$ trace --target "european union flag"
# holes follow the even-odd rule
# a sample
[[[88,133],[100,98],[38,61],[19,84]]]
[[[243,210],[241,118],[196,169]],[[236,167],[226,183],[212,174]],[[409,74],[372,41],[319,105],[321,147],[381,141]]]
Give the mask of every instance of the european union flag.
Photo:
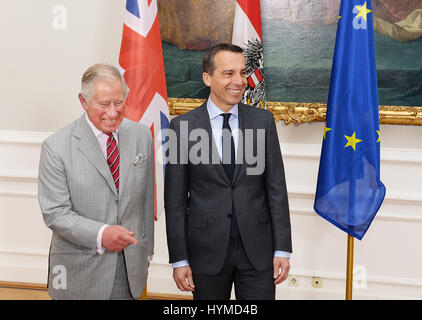
[[[385,187],[380,180],[380,142],[378,96],[372,13],[371,0],[342,0],[341,4],[332,69],[329,94],[318,178],[314,209],[321,216],[339,228],[358,239],[362,239],[381,205],[385,195]]]

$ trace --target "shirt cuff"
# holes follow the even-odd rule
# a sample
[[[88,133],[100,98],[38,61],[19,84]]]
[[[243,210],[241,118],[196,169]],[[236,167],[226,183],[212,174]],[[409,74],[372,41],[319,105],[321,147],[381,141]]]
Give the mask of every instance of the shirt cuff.
[[[102,255],[105,251],[106,250],[102,245],[102,235],[105,228],[109,226],[106,224],[104,224],[99,230],[97,236],[97,248],[96,250],[99,255]]]
[[[183,267],[188,266],[189,266],[189,263],[187,259],[185,260],[180,261],[173,263],[172,262],[172,267],[175,268]]]
[[[278,257],[289,258],[290,260],[291,253],[289,252],[276,250],[274,253],[274,257]]]

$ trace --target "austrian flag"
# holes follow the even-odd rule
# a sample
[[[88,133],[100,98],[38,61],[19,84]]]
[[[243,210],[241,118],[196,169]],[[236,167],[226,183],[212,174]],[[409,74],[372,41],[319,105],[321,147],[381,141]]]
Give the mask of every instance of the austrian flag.
[[[167,101],[167,93],[162,50],[158,14],[157,0],[127,0],[121,47],[120,52],[119,63],[124,72],[124,77],[130,90],[126,103],[126,117],[134,121],[147,125],[151,130],[154,138],[155,150],[155,183],[156,217],[160,215],[164,208],[163,200],[164,180],[164,166],[163,144],[165,139],[161,136],[162,130],[169,128],[169,113]]]
[[[248,84],[242,99],[242,102],[256,107],[265,108],[266,105],[263,57],[262,34],[260,8],[260,0],[237,0],[236,2],[234,22],[232,39],[232,43],[242,47],[246,60],[246,68]]]

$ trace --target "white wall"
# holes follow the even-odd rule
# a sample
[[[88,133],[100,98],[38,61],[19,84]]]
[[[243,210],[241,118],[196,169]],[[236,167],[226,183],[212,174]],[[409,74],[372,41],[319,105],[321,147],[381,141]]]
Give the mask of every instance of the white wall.
[[[0,68],[2,75],[0,82],[0,89],[2,93],[0,125],[1,130],[56,131],[80,115],[82,110],[77,99],[82,73],[90,66],[99,62],[117,64],[122,34],[125,0],[43,0],[39,1],[27,0],[1,0],[0,5],[0,27],[1,51]],[[60,20],[63,12],[65,8],[66,21]],[[64,24],[66,22],[66,29],[56,29]]]
[[[47,275],[47,257],[51,232],[44,226],[37,200],[37,170],[41,143],[49,135],[79,116],[82,111],[76,98],[82,73],[88,66],[100,61],[117,64],[125,0],[64,0],[60,1],[4,0],[0,2],[0,36],[2,40],[0,89],[2,93],[0,125],[0,232],[0,281],[45,283]],[[355,240],[355,265],[360,267],[355,278],[367,276],[366,289],[362,288],[362,280],[355,285],[354,299],[422,298],[422,195],[422,127],[382,125],[381,177],[387,188],[387,195],[379,213],[362,241]],[[312,208],[315,190],[323,124],[319,123],[286,126],[278,122],[279,137],[284,158],[291,211],[294,252],[291,259],[291,273],[298,281],[298,286],[289,288],[286,282],[278,287],[277,299],[343,299],[345,290],[346,250],[346,235],[315,214]],[[156,224],[156,248],[148,283],[149,292],[180,294],[173,282],[166,246],[164,217],[160,216]],[[51,26],[55,17],[52,9],[57,5],[64,5],[67,11],[67,30],[56,30]],[[310,285],[313,276],[322,277],[322,288],[316,289]]]

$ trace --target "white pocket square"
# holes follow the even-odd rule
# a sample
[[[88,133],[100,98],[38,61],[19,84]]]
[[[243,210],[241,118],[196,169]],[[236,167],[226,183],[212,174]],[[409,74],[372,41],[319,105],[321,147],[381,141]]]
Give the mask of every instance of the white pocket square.
[[[144,165],[146,160],[146,156],[141,153],[139,153],[136,157],[134,161],[133,162],[134,166],[142,166]]]

